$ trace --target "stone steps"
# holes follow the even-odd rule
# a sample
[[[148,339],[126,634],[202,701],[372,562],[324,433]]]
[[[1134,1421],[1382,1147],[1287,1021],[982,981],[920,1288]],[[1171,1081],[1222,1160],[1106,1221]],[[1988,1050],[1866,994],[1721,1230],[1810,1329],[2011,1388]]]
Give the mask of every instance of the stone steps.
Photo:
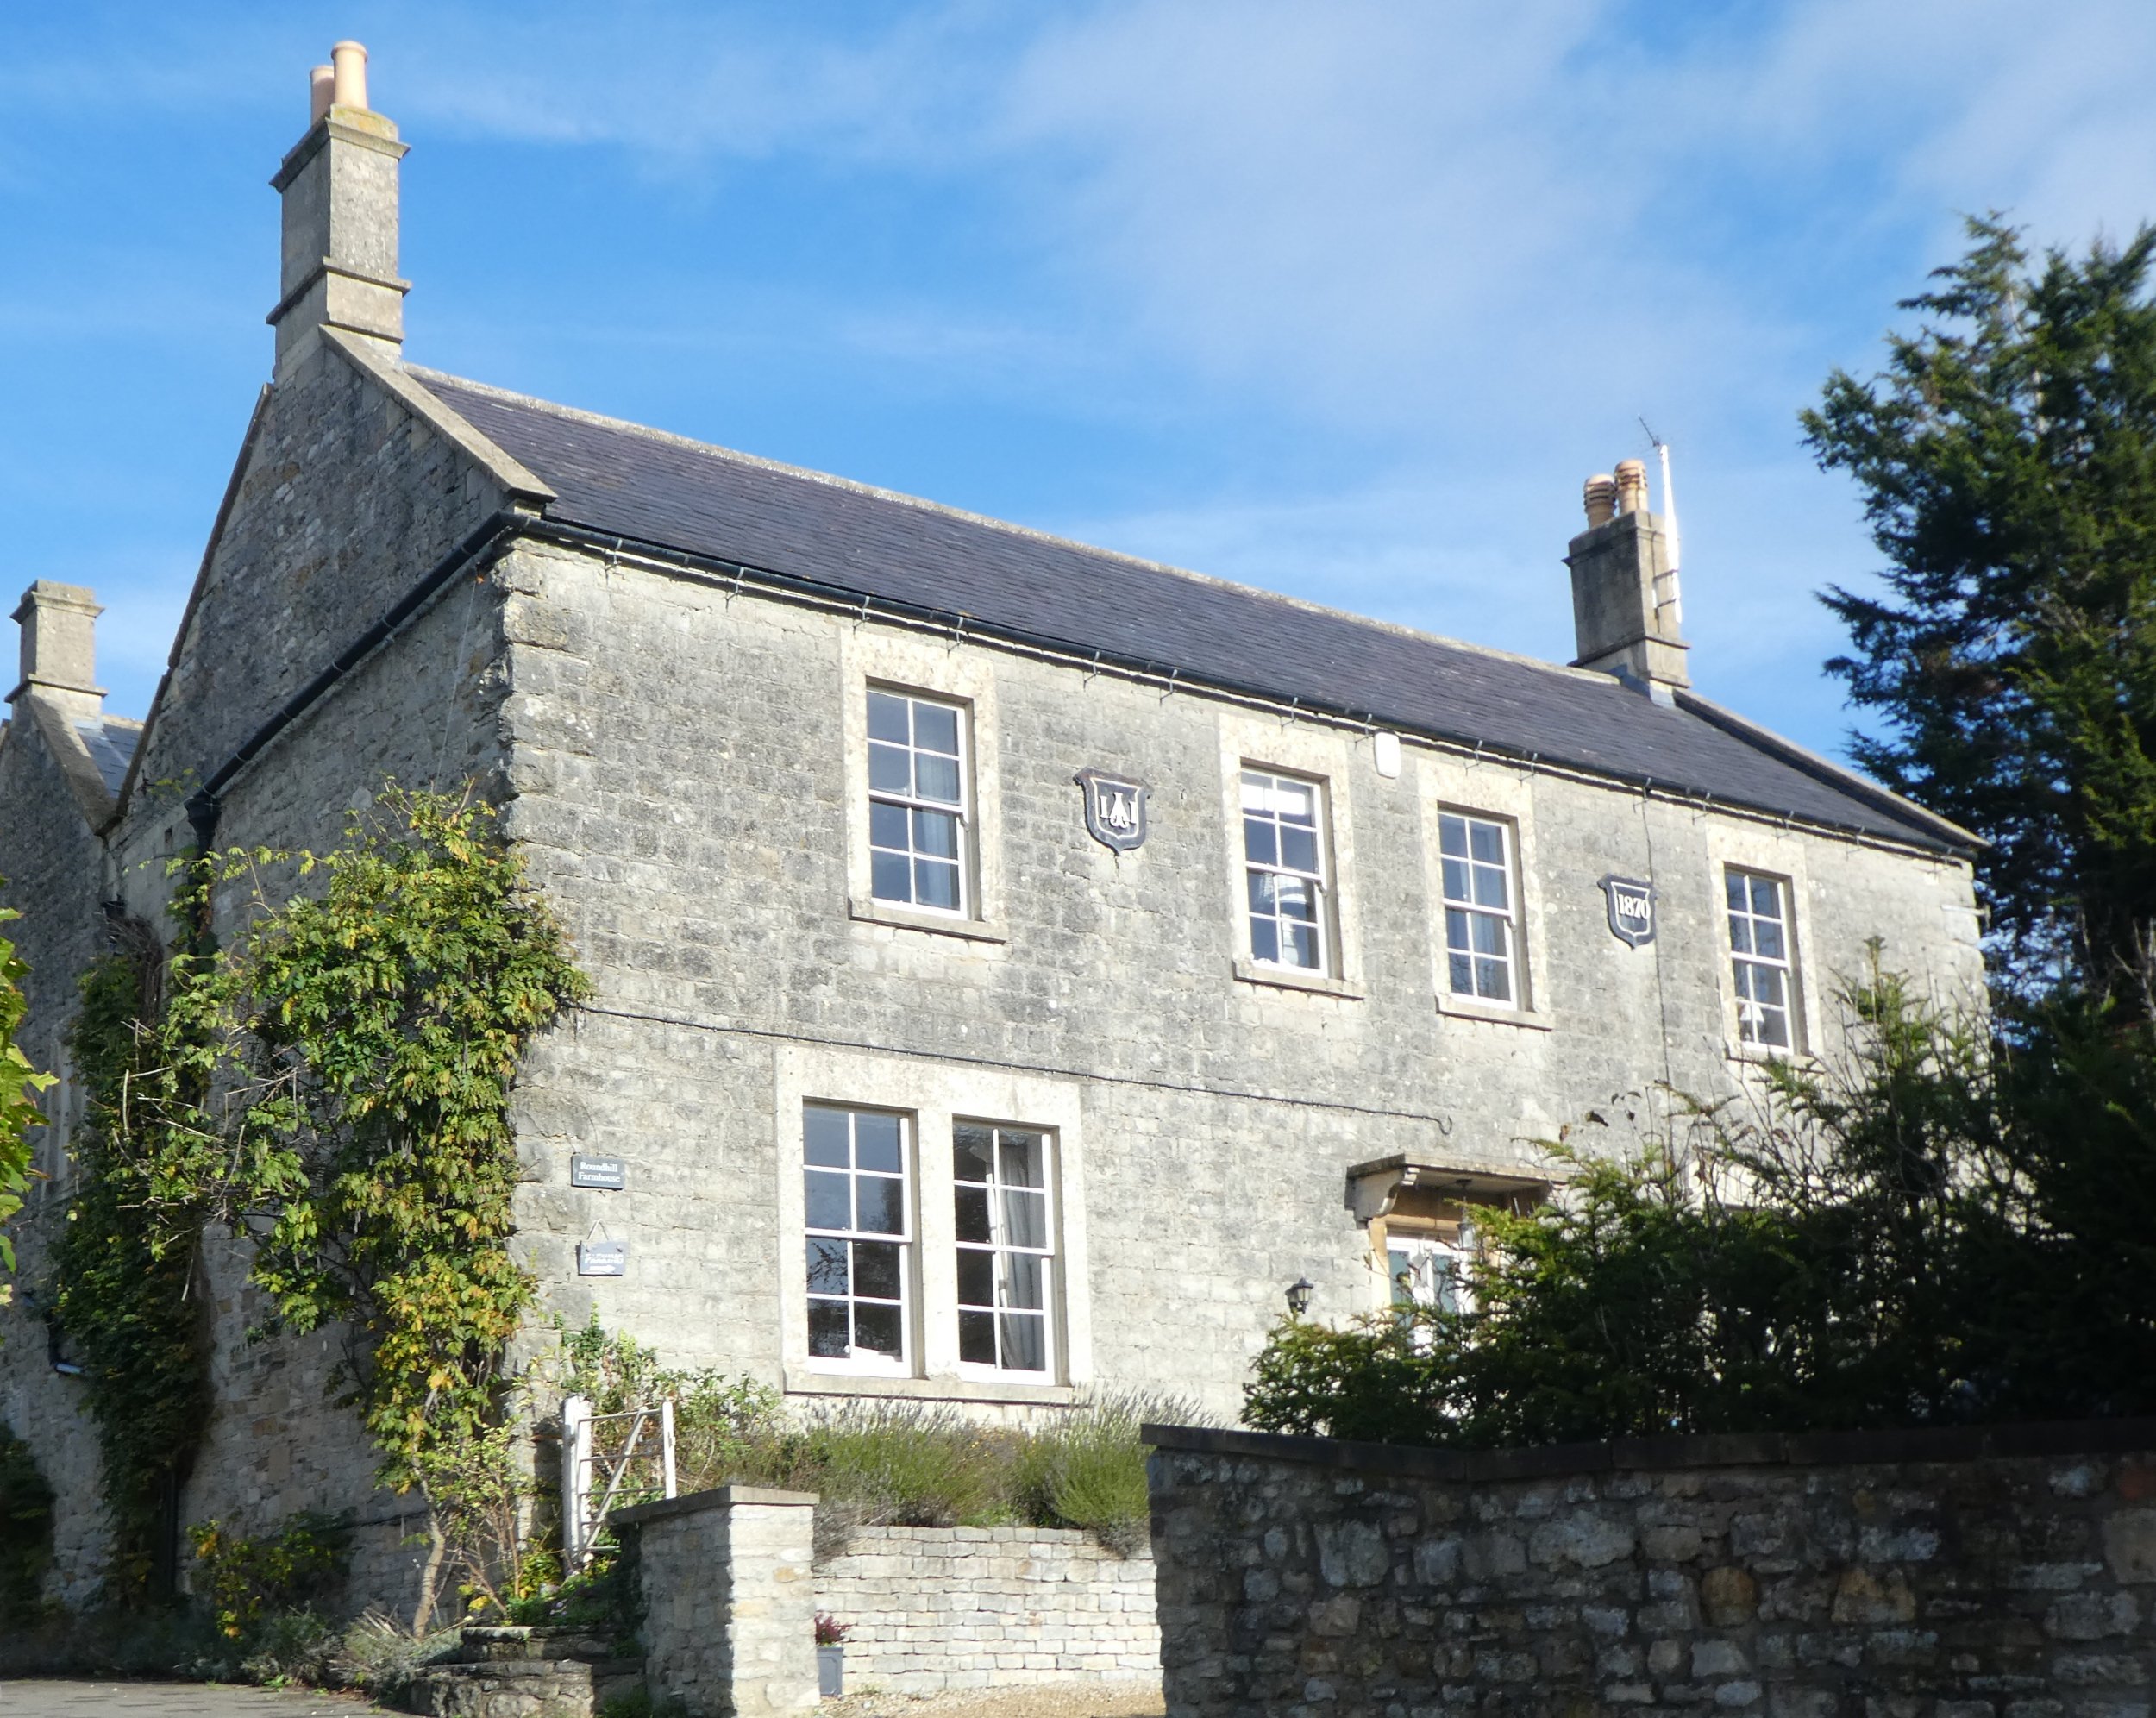
[[[624,1643],[610,1634],[580,1629],[502,1627],[466,1628],[453,1657],[428,1666],[389,1702],[396,1709],[429,1718],[594,1718],[608,1701],[636,1693],[644,1684],[642,1658],[624,1655]]]

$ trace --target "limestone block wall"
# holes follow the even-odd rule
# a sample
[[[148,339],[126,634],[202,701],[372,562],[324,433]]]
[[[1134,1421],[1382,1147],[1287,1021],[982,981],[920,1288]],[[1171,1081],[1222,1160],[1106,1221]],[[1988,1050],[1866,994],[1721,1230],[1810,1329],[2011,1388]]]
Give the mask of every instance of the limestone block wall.
[[[2156,1671],[2156,1420],[1813,1437],[1671,1438],[1516,1452],[1407,1450],[1246,1433],[1152,1428],[1154,1528],[1168,1709],[1178,1718],[1254,1715],[1755,1713],[1789,1718],[2115,1718],[2147,1712]]]
[[[499,491],[464,455],[326,347],[268,396],[257,418],[147,732],[135,795],[102,842],[79,821],[31,734],[10,732],[0,748],[0,871],[37,961],[26,1047],[52,1066],[76,1006],[76,979],[108,944],[101,902],[113,897],[160,936],[170,936],[168,860],[194,839],[183,802],[274,709],[335,658],[502,503]],[[225,788],[221,843],[279,848],[335,844],[348,809],[366,805],[385,780],[498,795],[503,643],[501,588],[475,570],[441,593],[257,756]],[[203,1258],[215,1405],[180,1502],[181,1527],[214,1518],[253,1534],[304,1508],[352,1512],[357,1524],[348,1602],[409,1615],[425,1549],[411,1542],[424,1520],[415,1500],[381,1493],[373,1477],[378,1456],[335,1383],[342,1332],[257,1343],[248,1335],[266,1310],[246,1281],[245,1250],[212,1235]],[[54,1596],[78,1602],[100,1579],[107,1538],[97,1443],[82,1380],[53,1373],[28,1292],[0,1314],[0,1413],[29,1441],[56,1492]],[[54,1176],[16,1226],[24,1288],[33,1294],[48,1272],[50,1228],[64,1215],[66,1170],[50,1139],[43,1145]],[[221,895],[217,933],[230,937],[248,907],[242,886]],[[273,869],[264,880],[272,896],[298,881]]]
[[[811,1571],[814,1495],[745,1487],[724,1487],[614,1512],[610,1518],[636,1562],[644,1610],[640,1629],[647,1684],[655,1702],[676,1702],[689,1718],[748,1718],[813,1709],[818,1700],[813,1632],[815,1591]]]
[[[1332,1320],[1381,1304],[1389,1286],[1344,1198],[1348,1167],[1403,1151],[1499,1169],[1534,1157],[1527,1143],[1662,1079],[1706,1099],[1740,1088],[1720,867],[1747,864],[1789,879],[1796,900],[1806,1044],[1829,1050],[1839,1036],[1835,977],[1864,970],[1866,941],[1948,996],[1976,996],[1982,972],[1966,866],[1410,742],[1397,776],[1380,773],[1370,735],[959,639],[735,591],[727,583],[533,539],[507,561],[509,822],[596,981],[592,1005],[536,1055],[519,1088],[518,1125],[532,1175],[517,1213],[529,1254],[572,1324],[593,1312],[681,1364],[749,1372],[803,1398],[868,1390],[975,1403],[1044,1405],[1084,1383],[1181,1392],[1227,1417],[1289,1282],[1311,1279],[1315,1314]],[[932,1358],[944,1309],[924,1265],[919,1361],[904,1378],[837,1377],[807,1365],[797,1221],[803,1099],[896,1108],[925,1119],[953,1113],[1056,1129],[1066,1182],[1061,1363],[1048,1387],[971,1377]],[[972,716],[981,919],[960,937],[876,913],[856,876],[867,854],[856,730],[871,681],[962,699]],[[1343,983],[1318,991],[1254,981],[1246,967],[1232,793],[1244,760],[1325,778],[1333,825]],[[1437,845],[1440,806],[1514,818],[1520,838],[1529,1007],[1498,1018],[1462,1011],[1443,992]],[[1150,837],[1118,856],[1087,836],[1075,775],[1087,766],[1131,771],[1151,785]],[[1661,934],[1637,950],[1611,936],[1598,881],[1612,872],[1655,881]],[[599,1232],[630,1245],[624,1277],[576,1278],[574,1244]],[[623,1158],[628,1188],[595,1193],[569,1185],[573,1153]],[[918,1201],[925,1223],[950,1194],[924,1174]]]
[[[242,452],[146,740],[142,783],[173,781],[216,765],[412,586],[422,574],[504,505],[502,487],[454,442],[434,433],[411,409],[325,343],[264,395]],[[167,798],[175,812],[184,793]]]
[[[898,1694],[924,1695],[946,1690],[1012,1686],[1083,1675],[1152,1679],[1160,1672],[1160,1634],[1155,1615],[1154,1564],[1149,1553],[1121,1558],[1081,1532],[1028,1527],[930,1528],[888,1527],[857,1529],[845,1552],[816,1571],[817,1607],[852,1628],[845,1642],[849,1691],[871,1684]]]
[[[38,725],[20,707],[0,731],[0,903],[24,915],[0,928],[31,969],[22,985],[30,1012],[18,1042],[34,1066],[63,1076],[38,1100],[51,1125],[31,1132],[34,1166],[44,1178],[34,1182],[9,1231],[16,1248],[16,1295],[0,1309],[0,1420],[29,1445],[47,1480],[61,1498],[94,1500],[99,1469],[95,1432],[85,1411],[79,1383],[53,1372],[34,1288],[49,1272],[51,1233],[67,1195],[67,1139],[79,1111],[80,1092],[69,1075],[65,1044],[80,974],[104,950],[105,937],[97,904],[105,882],[101,852]],[[92,1503],[56,1509],[54,1596],[75,1603],[88,1598],[108,1540],[106,1523]]]

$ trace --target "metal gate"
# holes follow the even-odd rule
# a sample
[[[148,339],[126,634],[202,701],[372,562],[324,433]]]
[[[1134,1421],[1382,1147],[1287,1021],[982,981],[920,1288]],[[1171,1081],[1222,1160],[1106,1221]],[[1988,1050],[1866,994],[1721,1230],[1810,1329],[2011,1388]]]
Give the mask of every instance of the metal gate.
[[[564,1399],[561,1410],[563,1574],[577,1573],[589,1563],[598,1532],[610,1509],[677,1495],[674,1408],[673,1399],[619,1413],[595,1414],[588,1398],[573,1396]]]

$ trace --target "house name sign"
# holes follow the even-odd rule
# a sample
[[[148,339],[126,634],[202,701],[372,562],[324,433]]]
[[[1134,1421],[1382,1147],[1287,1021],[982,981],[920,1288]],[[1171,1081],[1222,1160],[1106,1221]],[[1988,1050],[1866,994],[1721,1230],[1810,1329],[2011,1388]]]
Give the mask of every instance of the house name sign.
[[[1611,875],[1601,880],[1599,886],[1606,895],[1609,929],[1617,937],[1634,948],[1651,943],[1656,936],[1655,897],[1651,883]]]

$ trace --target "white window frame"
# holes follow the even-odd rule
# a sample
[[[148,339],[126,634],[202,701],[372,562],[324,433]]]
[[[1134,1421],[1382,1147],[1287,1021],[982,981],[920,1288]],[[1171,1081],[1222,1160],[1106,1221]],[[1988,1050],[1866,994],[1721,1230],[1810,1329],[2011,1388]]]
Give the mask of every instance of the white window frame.
[[[1418,1269],[1416,1260],[1425,1270],[1441,1259],[1445,1263],[1454,1304],[1451,1310],[1472,1311],[1472,1293],[1467,1273],[1474,1255],[1454,1241],[1434,1234],[1411,1232],[1396,1233],[1388,1229],[1386,1239],[1389,1306],[1394,1309],[1431,1304],[1411,1293],[1403,1300],[1401,1277]],[[1396,1255],[1410,1261],[1404,1271],[1395,1263]]]
[[[957,1221],[956,1209],[961,1188],[980,1188],[987,1191],[991,1237],[988,1243],[970,1242],[959,1234],[954,1242],[955,1255],[987,1253],[993,1272],[1001,1254],[1023,1255],[1040,1259],[1044,1365],[1037,1370],[968,1361],[963,1356],[964,1323],[968,1313],[999,1313],[999,1308],[981,1307],[963,1298],[962,1278],[953,1306],[960,1351],[957,1370],[962,1376],[1006,1379],[1038,1383],[1054,1381],[1059,1376],[1058,1335],[1062,1298],[1059,1249],[1059,1157],[1055,1130],[1035,1125],[959,1117],[954,1119],[952,1194],[955,1236]],[[998,1235],[1004,1209],[993,1195],[1000,1182],[984,1183],[960,1176],[956,1168],[956,1128],[969,1126],[987,1128],[999,1144],[1001,1133],[1025,1134],[1040,1141],[1044,1243],[1039,1248],[1014,1245]],[[994,1332],[999,1353],[1002,1351],[1000,1329]]]
[[[1526,958],[1518,829],[1513,819],[1463,807],[1438,806],[1438,875],[1442,963],[1446,992],[1457,999],[1483,1007],[1525,1012],[1532,1006]],[[1485,996],[1477,987],[1463,990],[1453,981],[1451,931],[1456,913],[1471,924],[1477,918],[1501,925],[1504,947],[1501,957],[1510,994],[1503,997]],[[1474,871],[1493,868],[1489,862],[1473,857],[1474,830],[1478,826],[1496,831],[1501,855],[1496,866],[1504,882],[1506,905],[1501,912],[1473,899]],[[1447,868],[1452,861],[1443,845],[1446,821],[1458,821],[1467,839],[1468,854],[1461,862],[1469,867],[1470,889],[1467,899],[1456,898],[1451,890]],[[1494,957],[1477,954],[1470,946],[1466,955],[1470,963]]]
[[[946,712],[953,718],[956,749],[957,799],[946,802],[921,795],[911,787],[904,793],[873,785],[875,749],[893,743],[868,737],[868,801],[870,897],[878,906],[964,920],[974,917],[977,887],[973,777],[972,710],[965,700],[872,680],[867,684],[863,696],[864,724],[872,699],[881,697],[903,702],[908,713],[908,740],[903,749],[910,762],[909,781],[917,786],[918,757],[950,756],[924,751],[912,741],[917,730],[914,712],[922,707]],[[878,847],[874,839],[874,808],[877,805],[902,808],[908,820],[908,889],[917,885],[921,850],[912,845],[913,816],[918,812],[951,817],[955,821],[956,852],[949,858],[956,875],[956,906],[947,906],[924,902],[912,895],[903,900],[875,893],[874,877],[875,855],[901,850]]]
[[[861,937],[888,941],[893,931],[975,944],[976,953],[994,953],[1008,942],[1000,782],[998,658],[986,650],[953,649],[947,639],[930,639],[905,630],[865,622],[842,629],[837,642],[837,687],[842,733],[845,850],[843,864],[845,911]],[[872,688],[963,706],[968,714],[964,737],[969,838],[966,915],[876,900],[873,893],[867,692]]]
[[[774,1246],[769,1250],[780,1383],[789,1395],[818,1398],[865,1396],[985,1404],[1068,1405],[1094,1382],[1087,1229],[1085,1081],[826,1044],[774,1045],[770,1138],[778,1169]],[[805,1226],[803,1106],[901,1113],[908,1118],[913,1185],[914,1299],[911,1373],[837,1370],[807,1354]],[[1050,1136],[1052,1142],[1056,1314],[1050,1337],[1056,1370],[1049,1374],[976,1371],[959,1364],[954,1142],[955,1124],[982,1118]]]
[[[795,1267],[801,1276],[805,1312],[812,1312],[816,1301],[833,1297],[816,1295],[808,1276],[808,1245],[817,1239],[838,1240],[849,1246],[849,1301],[882,1297],[858,1297],[851,1293],[851,1246],[858,1243],[899,1245],[900,1353],[893,1359],[877,1351],[844,1357],[807,1355],[807,1366],[817,1371],[887,1376],[909,1376],[916,1370],[920,1301],[918,1129],[913,1116],[886,1106],[812,1098],[799,1105],[794,1119],[802,1144],[799,1176],[805,1194],[802,1220],[796,1226]],[[810,1226],[805,1210],[806,1176],[824,1170],[807,1161],[805,1144],[809,1113],[813,1109],[848,1114],[849,1146],[856,1130],[850,1118],[871,1114],[893,1119],[898,1126],[902,1232],[898,1233]],[[882,1173],[848,1169],[849,1182],[863,1173],[887,1179]]]
[[[1243,893],[1240,903],[1244,944],[1249,960],[1260,967],[1322,979],[1338,976],[1338,940],[1335,930],[1330,811],[1326,780],[1246,760],[1238,779],[1238,842],[1243,856]],[[1250,899],[1250,879],[1260,875],[1301,879],[1314,893],[1313,924],[1318,958],[1313,965],[1261,955],[1256,948],[1256,922],[1260,916]],[[1251,814],[1246,799],[1256,777],[1269,791],[1287,784],[1308,789],[1312,798],[1315,869],[1289,866],[1279,857],[1280,831],[1288,826],[1272,815],[1275,854],[1273,862],[1253,858],[1249,852],[1247,823]],[[1273,913],[1276,941],[1285,947],[1278,929],[1286,920]]]
[[[1804,1044],[1793,880],[1786,875],[1733,862],[1723,862],[1721,911],[1725,946],[1730,962],[1737,1044],[1747,1053],[1794,1057],[1802,1053]],[[1747,996],[1745,971],[1747,967],[1781,973],[1785,1041],[1778,1044],[1748,1031],[1747,1010],[1760,1007]],[[1754,946],[1740,950],[1737,941],[1739,919],[1749,927],[1773,923],[1779,931],[1783,954],[1777,957],[1758,953],[1756,931],[1748,928],[1745,939]],[[1768,919],[1752,910],[1752,885],[1762,881],[1773,887],[1779,917]],[[1741,879],[1745,885],[1745,905],[1741,912],[1729,904],[1730,883]]]

